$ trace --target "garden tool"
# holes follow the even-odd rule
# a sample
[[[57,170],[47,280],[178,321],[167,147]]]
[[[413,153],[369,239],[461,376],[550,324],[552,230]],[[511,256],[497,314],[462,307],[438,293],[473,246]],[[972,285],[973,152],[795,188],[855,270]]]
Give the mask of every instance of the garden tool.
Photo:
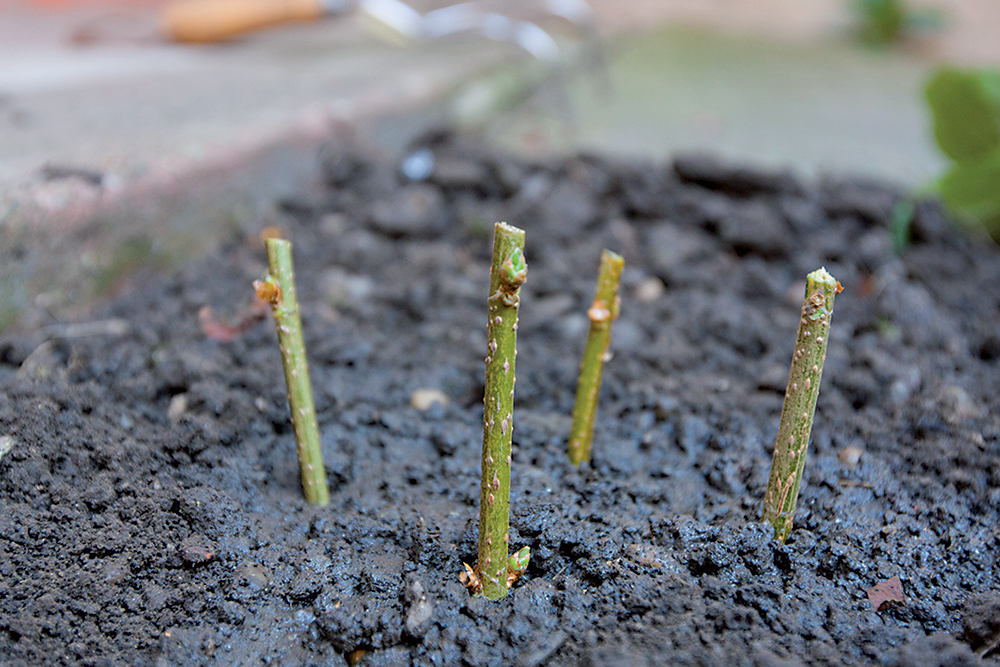
[[[174,41],[202,43],[223,41],[267,26],[296,21],[309,21],[356,11],[376,25],[381,32],[389,32],[404,42],[420,42],[465,33],[479,34],[493,40],[516,44],[541,61],[552,62],[559,58],[559,48],[550,34],[532,21],[511,19],[509,13],[523,3],[502,3],[494,10],[497,4],[478,0],[446,6],[423,14],[401,0],[177,0],[165,7],[161,15],[161,24],[165,35]],[[565,20],[588,39],[596,35],[592,12],[585,0],[544,0],[544,14]]]
[[[555,18],[566,22],[583,42],[582,53],[571,59],[608,89],[607,66],[591,7],[585,0],[525,0],[521,2],[498,0],[474,0],[448,5],[422,13],[402,0],[175,0],[162,13],[162,27],[168,38],[184,42],[210,42],[221,41],[271,25],[293,21],[315,20],[322,17],[356,12],[369,28],[399,43],[420,43],[462,34],[478,35],[494,41],[515,44],[545,66],[546,76],[529,87],[554,87],[560,98],[557,102],[566,118],[573,118],[566,92],[565,69],[567,59],[554,38],[536,22],[545,18]]]
[[[165,6],[160,15],[162,31],[168,39],[180,42],[207,43],[224,41],[240,35],[274,25],[299,21],[310,21],[347,12],[353,9],[353,0],[178,0]]]

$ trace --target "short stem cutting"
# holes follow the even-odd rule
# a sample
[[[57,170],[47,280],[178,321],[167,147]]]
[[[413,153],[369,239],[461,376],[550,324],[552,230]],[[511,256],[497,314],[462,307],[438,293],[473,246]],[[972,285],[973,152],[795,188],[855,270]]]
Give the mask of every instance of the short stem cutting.
[[[257,296],[270,305],[276,322],[291,415],[300,466],[303,491],[307,502],[318,505],[328,505],[329,495],[320,444],[315,408],[312,395],[295,286],[290,241],[272,238],[265,241],[268,260],[269,272],[265,280],[254,281]]]
[[[619,279],[624,266],[624,258],[608,250],[603,250],[601,258],[599,273],[594,301],[587,312],[591,322],[590,330],[581,366],[568,448],[569,462],[577,466],[590,459],[594,420],[600,391],[603,365],[607,359],[612,323],[618,316],[620,301],[618,294]]]
[[[762,520],[770,523],[775,531],[775,539],[784,544],[791,530],[819,391],[823,365],[825,360],[835,295],[841,291],[841,285],[822,267],[807,276],[806,292],[783,407],[764,504]]]
[[[525,231],[503,223],[496,223],[488,303],[488,347],[486,361],[479,545],[477,567],[484,597],[494,600],[505,597],[508,590],[509,500],[516,350],[516,335],[518,324],[519,290],[528,275],[524,254]]]

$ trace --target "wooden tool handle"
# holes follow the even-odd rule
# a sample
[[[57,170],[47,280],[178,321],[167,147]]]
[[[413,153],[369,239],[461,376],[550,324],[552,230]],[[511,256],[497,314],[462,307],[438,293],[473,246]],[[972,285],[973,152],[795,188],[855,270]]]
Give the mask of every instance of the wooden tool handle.
[[[295,21],[315,20],[326,14],[323,0],[179,0],[166,6],[161,14],[161,22],[165,35],[173,41],[198,43],[224,41],[233,37],[271,25]]]

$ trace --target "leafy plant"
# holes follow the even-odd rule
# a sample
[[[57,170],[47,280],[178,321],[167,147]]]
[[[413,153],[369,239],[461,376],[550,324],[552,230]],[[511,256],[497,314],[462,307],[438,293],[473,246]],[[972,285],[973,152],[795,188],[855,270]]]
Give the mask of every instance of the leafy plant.
[[[859,31],[860,37],[865,43],[881,46],[888,45],[896,42],[909,33],[939,29],[944,23],[942,12],[932,8],[919,9],[915,10],[908,7],[904,0],[855,0],[855,7],[860,19]]]
[[[925,95],[933,116],[933,133],[939,148],[953,163],[949,171],[938,180],[941,197],[948,207],[958,214],[979,221],[994,238],[1000,240],[1000,70],[992,69],[967,70],[944,66],[932,75],[926,86]]]
[[[842,287],[824,267],[808,275],[802,310],[773,458],[769,481],[764,501],[762,520],[771,524],[775,531],[775,539],[783,543],[790,533],[815,411],[826,352],[835,296]]]
[[[901,0],[857,0],[858,11],[862,19],[860,28],[862,39],[868,43],[881,44],[893,43],[898,38],[903,28],[905,15],[905,8]]]

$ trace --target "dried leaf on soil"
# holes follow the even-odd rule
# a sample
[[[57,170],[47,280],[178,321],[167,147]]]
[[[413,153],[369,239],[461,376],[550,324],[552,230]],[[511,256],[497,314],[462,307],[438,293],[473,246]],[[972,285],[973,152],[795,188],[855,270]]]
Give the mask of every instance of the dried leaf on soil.
[[[901,582],[898,576],[894,576],[889,579],[876,584],[867,591],[868,596],[875,611],[879,612],[897,605],[905,604],[905,598],[903,594]]]

